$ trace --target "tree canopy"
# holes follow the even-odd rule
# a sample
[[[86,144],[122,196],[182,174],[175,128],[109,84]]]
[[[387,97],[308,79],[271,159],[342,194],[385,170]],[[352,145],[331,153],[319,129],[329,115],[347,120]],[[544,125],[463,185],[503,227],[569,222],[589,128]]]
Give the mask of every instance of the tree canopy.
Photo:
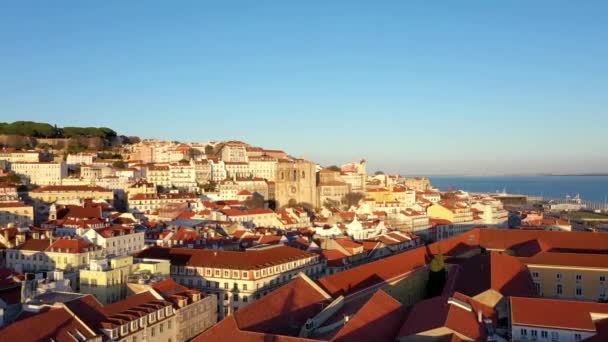
[[[108,139],[117,136],[117,133],[112,129],[105,127],[68,127],[60,128],[55,125],[30,121],[17,121],[10,123],[0,122],[0,134],[8,134],[19,135],[37,138],[61,138],[84,137],[98,137]]]

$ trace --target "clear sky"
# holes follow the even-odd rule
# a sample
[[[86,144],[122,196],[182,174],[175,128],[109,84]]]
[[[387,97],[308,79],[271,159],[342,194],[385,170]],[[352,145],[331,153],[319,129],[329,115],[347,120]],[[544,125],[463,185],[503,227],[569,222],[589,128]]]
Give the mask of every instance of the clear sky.
[[[608,1],[400,1],[107,1],[98,1],[1,1],[0,6],[0,121],[31,120],[66,125],[109,126],[123,134],[186,141],[238,139],[269,148],[279,148],[324,164],[336,164],[367,157],[371,169],[416,174],[546,172],[608,172]]]

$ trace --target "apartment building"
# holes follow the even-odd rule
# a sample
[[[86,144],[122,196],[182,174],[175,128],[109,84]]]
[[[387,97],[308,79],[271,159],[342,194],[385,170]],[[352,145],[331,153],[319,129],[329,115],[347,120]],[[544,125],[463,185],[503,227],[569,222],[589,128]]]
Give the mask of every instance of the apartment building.
[[[134,228],[129,226],[124,226],[117,225],[94,229],[89,229],[81,236],[86,240],[95,245],[102,247],[105,255],[122,256],[132,254],[142,249],[145,245],[144,238],[144,232],[136,232]]]
[[[40,152],[36,151],[25,151],[10,149],[0,149],[0,160],[4,160],[10,163],[20,163],[22,162],[29,163],[40,162]]]
[[[273,181],[275,180],[277,165],[277,159],[269,156],[249,156],[249,170],[252,177],[265,179],[269,181]]]
[[[207,296],[200,291],[188,288],[179,284],[170,278],[153,284],[152,288],[166,300],[173,303],[176,316],[176,333],[177,341],[188,341],[213,326],[217,321],[217,297],[213,295]]]
[[[39,185],[57,185],[61,184],[63,178],[67,177],[67,164],[64,162],[15,162],[10,165],[11,170],[17,174],[24,182]]]
[[[9,224],[14,224],[18,226],[28,226],[33,224],[34,220],[34,211],[33,206],[29,205],[19,201],[2,201],[0,204],[0,226],[5,226]]]
[[[473,224],[473,214],[470,207],[466,203],[460,202],[445,202],[441,203],[436,203],[427,208],[427,215],[431,218],[435,218],[442,219],[450,221],[456,225],[467,224]]]
[[[64,305],[79,318],[87,326],[105,340],[124,342],[143,341],[160,342],[177,341],[177,318],[171,302],[167,301],[154,290],[151,290],[130,296],[123,300],[109,305],[103,305],[92,296],[88,295],[65,302]]]
[[[259,208],[257,209],[249,209],[245,210],[235,209],[224,209],[219,211],[218,219],[231,222],[238,222],[247,225],[252,225],[260,227],[274,227],[279,224],[276,213],[272,209]]]
[[[88,266],[79,270],[80,278],[80,292],[94,295],[102,304],[109,304],[126,298],[129,292],[128,287],[129,282],[133,279],[137,281],[145,277],[159,279],[163,279],[169,276],[170,266],[169,262],[165,260],[140,259],[134,260],[132,256],[117,256],[113,257],[106,257],[90,260]]]
[[[66,160],[67,166],[81,165],[83,164],[88,165],[92,164],[94,159],[97,156],[93,153],[79,153],[75,154],[68,154]]]
[[[167,165],[156,165],[148,165],[145,169],[145,176],[147,180],[157,186],[161,186],[167,188],[171,187],[171,176],[170,167]]]
[[[56,269],[66,271],[76,271],[87,266],[90,260],[101,256],[102,252],[101,248],[81,239],[47,239],[33,238],[18,242],[17,247],[11,248],[6,250],[6,258],[5,262],[8,267],[20,272],[52,271]],[[76,289],[79,287],[77,283],[71,286]]]
[[[605,341],[601,336],[597,336],[599,323],[608,319],[608,303],[599,303],[539,298],[511,297],[509,304],[512,342],[533,341],[571,342],[584,341],[589,338],[598,337],[594,341]],[[608,334],[602,332],[605,338],[608,338]]]
[[[169,164],[170,182],[171,186],[181,190],[191,191],[195,191],[197,189],[196,174],[195,165],[193,160],[190,160],[190,162],[178,162]]]
[[[246,149],[247,145],[245,143],[237,141],[227,141],[221,148],[219,152],[222,161],[227,162],[247,163],[248,161],[247,153]]]
[[[243,178],[251,176],[249,165],[247,162],[233,162],[223,161],[226,169],[226,178]]]
[[[150,214],[157,211],[157,210],[166,205],[187,203],[192,202],[197,200],[197,196],[195,194],[185,193],[165,193],[163,194],[136,194],[128,199],[128,207],[130,212],[137,212],[145,214]]]
[[[46,203],[51,203],[61,201],[67,202],[74,201],[80,201],[84,199],[100,200],[112,202],[114,198],[114,194],[112,190],[98,186],[76,185],[51,185],[47,186],[43,186],[35,189],[29,192],[29,196],[33,199]]]
[[[283,284],[287,283],[300,272],[307,274],[315,278],[323,273],[323,266],[319,259],[319,255],[310,253],[291,247],[280,245],[276,245],[257,249],[251,249],[243,252],[235,251],[188,249],[153,247],[138,253],[137,257],[143,257],[159,259],[167,259],[171,261],[171,277],[178,282],[190,288],[196,288],[206,293],[217,296],[219,308],[218,318],[223,318],[264,296]]]

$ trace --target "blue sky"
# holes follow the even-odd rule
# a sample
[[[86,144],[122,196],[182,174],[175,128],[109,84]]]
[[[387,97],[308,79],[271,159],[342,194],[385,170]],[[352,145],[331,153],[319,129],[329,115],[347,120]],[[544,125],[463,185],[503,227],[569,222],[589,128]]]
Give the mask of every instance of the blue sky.
[[[608,126],[608,1],[486,1],[447,2],[414,1],[194,1],[190,2],[114,1],[1,2],[0,11],[0,121],[31,120],[67,125],[109,126],[123,134],[186,141],[237,139],[271,148],[280,148],[327,165],[366,157],[371,168],[410,174],[474,174],[608,171],[605,131]]]

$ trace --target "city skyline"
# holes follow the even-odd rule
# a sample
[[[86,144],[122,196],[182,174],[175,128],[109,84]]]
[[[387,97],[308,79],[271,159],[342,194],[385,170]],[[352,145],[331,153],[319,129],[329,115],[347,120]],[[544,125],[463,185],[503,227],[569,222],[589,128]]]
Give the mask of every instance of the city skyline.
[[[608,6],[600,1],[552,6],[553,2],[543,1],[525,5],[472,2],[457,8],[389,2],[379,6],[342,2],[309,4],[266,3],[254,6],[246,3],[228,5],[192,4],[179,7],[161,4],[146,7],[122,3],[45,5],[5,4],[0,16],[0,37],[5,43],[0,48],[4,63],[0,64],[0,121],[32,120],[65,125],[108,126],[122,134],[181,141],[240,140],[256,145],[279,148],[328,166],[367,157],[371,170],[417,174],[513,174],[606,172],[608,163],[603,147],[603,129],[608,123],[606,108],[608,49],[603,43],[608,35],[601,15]]]

